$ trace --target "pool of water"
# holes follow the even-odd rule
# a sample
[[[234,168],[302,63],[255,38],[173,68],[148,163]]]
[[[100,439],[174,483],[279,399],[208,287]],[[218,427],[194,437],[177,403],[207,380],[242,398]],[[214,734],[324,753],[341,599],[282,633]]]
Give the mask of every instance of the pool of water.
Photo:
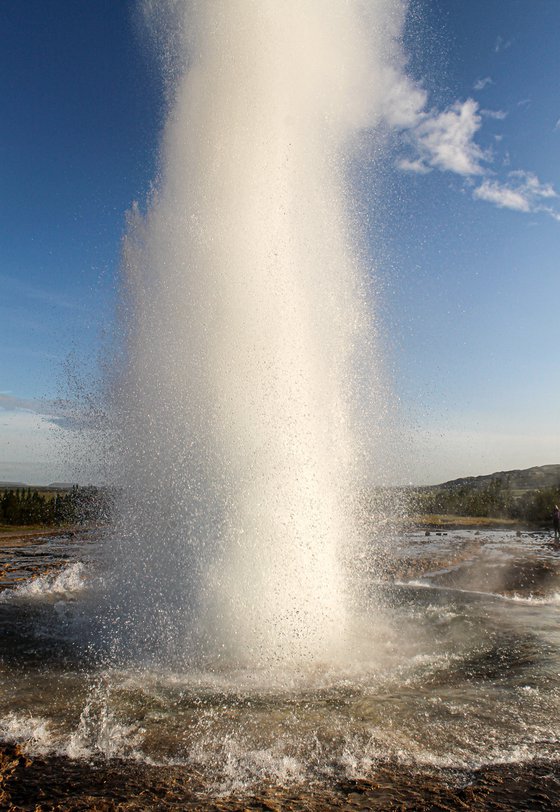
[[[1,551],[4,577],[0,594],[0,740],[19,744],[31,757],[54,757],[81,762],[115,759],[195,774],[210,795],[257,791],[265,785],[279,787],[312,786],[322,791],[341,781],[370,781],[383,764],[401,765],[402,770],[471,771],[494,765],[523,765],[558,761],[560,737],[560,554],[547,535],[502,531],[453,531],[444,535],[407,533],[390,540],[383,577],[373,572],[370,579],[371,600],[357,610],[345,659],[335,663],[316,663],[311,667],[245,669],[219,664],[168,669],[164,666],[112,665],[92,638],[90,618],[96,607],[96,592],[102,576],[100,541],[92,534],[37,540]]]

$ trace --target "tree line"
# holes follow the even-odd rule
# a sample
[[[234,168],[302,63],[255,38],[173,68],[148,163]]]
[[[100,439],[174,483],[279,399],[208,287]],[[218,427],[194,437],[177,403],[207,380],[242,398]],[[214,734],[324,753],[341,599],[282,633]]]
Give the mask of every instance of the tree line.
[[[13,526],[38,524],[55,526],[69,524],[86,524],[106,521],[109,515],[111,498],[107,490],[91,486],[75,486],[67,491],[41,493],[37,489],[28,488],[6,489],[0,495],[0,524]]]
[[[520,495],[514,494],[508,485],[493,479],[487,486],[480,487],[464,484],[458,487],[432,488],[419,488],[408,500],[409,510],[419,514],[438,514],[471,517],[512,519],[537,524],[550,521],[554,504],[560,504],[560,486],[526,491]],[[109,520],[114,496],[109,489],[92,486],[74,486],[70,490],[41,492],[31,488],[6,489],[0,492],[0,524],[13,526],[24,525],[52,525],[105,523]],[[380,499],[385,502],[387,497],[381,494]]]
[[[459,487],[419,489],[413,497],[414,511],[424,514],[441,514],[476,517],[505,518],[536,523],[543,523],[550,520],[555,504],[560,504],[560,486],[551,487],[526,491],[519,495],[514,494],[508,485],[493,479],[489,484],[483,487],[464,485]]]

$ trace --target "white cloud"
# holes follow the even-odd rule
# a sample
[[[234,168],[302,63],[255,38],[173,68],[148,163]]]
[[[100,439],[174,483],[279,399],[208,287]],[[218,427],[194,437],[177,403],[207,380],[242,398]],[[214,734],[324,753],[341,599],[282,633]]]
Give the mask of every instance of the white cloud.
[[[474,190],[473,196],[478,199],[493,203],[501,208],[507,208],[528,213],[531,209],[528,201],[521,192],[494,181],[485,180],[481,185]]]
[[[64,410],[64,404],[60,401],[56,401],[45,399],[28,399],[15,396],[9,393],[4,392],[0,394],[0,412],[25,412],[32,413],[45,419],[49,420],[53,417],[53,423],[59,417]]]
[[[558,119],[553,129],[556,131],[560,130],[560,119]]]
[[[0,394],[0,481],[19,481],[32,484],[45,484],[55,481],[101,481],[101,445],[95,431],[95,415],[88,414],[79,404],[63,401],[23,399],[4,392]]]
[[[396,165],[403,171],[427,173],[431,167],[446,171],[451,171],[464,176],[483,174],[480,162],[488,158],[474,138],[482,123],[478,103],[470,98],[463,102],[457,101],[443,111],[426,110],[428,96],[424,89],[394,68],[386,68],[383,80],[385,91],[382,107],[383,118],[390,128],[405,133],[407,142],[419,154],[417,159],[401,158]],[[499,118],[506,116],[499,111],[487,113]]]
[[[481,116],[479,115],[477,102],[471,98],[462,103],[457,101],[441,114],[427,116],[415,129],[414,136],[423,159],[432,166],[443,170],[447,170],[465,176],[483,174],[481,163],[487,157],[482,149],[473,139],[481,124]]]
[[[481,109],[480,112],[483,116],[497,120],[502,120],[506,118],[508,114],[505,111],[499,110]]]
[[[432,171],[430,167],[425,164],[421,159],[411,160],[406,158],[402,158],[397,161],[397,166],[400,170],[405,171],[411,172],[419,174],[426,174]]]
[[[557,197],[557,194],[551,184],[545,184],[541,183],[535,174],[521,170],[517,170],[510,172],[510,176],[524,186],[531,195],[537,197],[550,198]]]
[[[471,99],[461,102],[457,101],[443,111],[426,110],[428,98],[426,91],[403,74],[393,68],[387,68],[383,81],[385,92],[382,108],[383,118],[389,127],[404,134],[409,146],[419,155],[415,158],[402,158],[397,161],[397,167],[404,171],[426,174],[432,168],[453,172],[464,176],[484,174],[480,162],[489,158],[474,139],[482,121],[477,101]],[[489,110],[489,114],[499,118],[506,114]]]
[[[539,210],[547,214],[555,220],[555,221],[560,222],[560,213],[556,211],[549,207],[544,206]]]
[[[485,87],[494,83],[491,77],[487,76],[489,77],[480,78],[475,82],[473,86],[473,90],[478,91],[483,90]]]
[[[0,394],[0,415],[13,414],[28,414],[33,415],[44,422],[53,424],[62,428],[84,430],[91,426],[96,416],[92,408],[88,408],[86,404],[61,400],[37,399],[25,399],[4,392]]]
[[[0,409],[12,411],[17,410],[24,410],[37,412],[37,407],[38,401],[30,399],[21,399],[6,392],[2,392],[0,395]]]
[[[556,198],[557,195],[551,184],[542,184],[534,173],[517,170],[509,173],[507,182],[503,183],[498,181],[485,179],[473,192],[474,197],[494,204],[500,207],[527,213],[533,213],[544,212],[556,220],[560,221],[560,214],[554,209],[549,206],[544,206],[541,200]]]
[[[425,90],[413,82],[405,75],[392,68],[387,68],[382,79],[385,90],[382,109],[382,114],[389,126],[398,130],[405,130],[415,127],[424,114],[423,112],[427,102],[427,94]]]
[[[551,184],[541,182],[535,174],[524,170],[509,172],[505,181],[495,178],[497,172],[489,170],[491,163],[499,158],[489,149],[484,149],[476,140],[484,119],[504,120],[508,113],[502,110],[480,109],[478,102],[472,98],[455,102],[442,111],[427,108],[428,96],[425,90],[395,67],[385,69],[383,85],[382,117],[388,127],[399,132],[407,153],[396,158],[395,165],[400,171],[423,175],[434,169],[457,174],[464,178],[464,192],[473,187],[476,176],[484,178],[472,193],[475,199],[489,202],[499,207],[526,213],[543,213],[558,221],[560,216],[555,207],[544,205],[543,201],[555,199],[557,195]],[[492,82],[491,76],[477,79],[475,89],[482,89]],[[511,46],[512,42],[505,42],[499,37],[496,50],[503,50]],[[501,157],[503,171],[511,162],[507,151]],[[494,134],[495,144],[502,142],[503,134]],[[531,100],[524,100],[518,104],[528,104]],[[560,129],[560,119],[555,127]]]
[[[20,409],[15,411],[4,411],[0,413],[0,481],[21,481],[33,484],[44,484],[65,478],[63,474],[64,468],[61,464],[56,432],[53,426],[49,424],[38,415],[30,411]]]

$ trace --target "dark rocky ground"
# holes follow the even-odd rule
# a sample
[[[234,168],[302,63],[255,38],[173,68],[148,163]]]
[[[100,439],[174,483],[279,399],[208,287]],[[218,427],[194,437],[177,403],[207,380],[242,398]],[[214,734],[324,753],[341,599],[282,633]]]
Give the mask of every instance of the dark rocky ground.
[[[412,812],[471,810],[505,811],[518,810],[560,810],[560,764],[547,762],[490,766],[468,773],[458,771],[417,769],[389,763],[379,766],[370,780],[339,783],[327,789],[320,787],[264,787],[258,796],[230,796],[210,798],[204,795],[203,786],[198,777],[179,767],[156,767],[118,761],[91,763],[58,757],[28,759],[17,746],[7,745],[0,748],[0,808],[12,812],[86,812],[136,812],[142,810],[201,810],[225,812],[263,810],[274,812],[319,812],[323,810],[406,810]]]
[[[77,533],[74,529],[15,529],[0,532],[0,591],[16,587],[21,584],[40,576],[55,572],[64,568],[68,562],[50,549],[48,543],[50,539],[63,539],[71,541]]]

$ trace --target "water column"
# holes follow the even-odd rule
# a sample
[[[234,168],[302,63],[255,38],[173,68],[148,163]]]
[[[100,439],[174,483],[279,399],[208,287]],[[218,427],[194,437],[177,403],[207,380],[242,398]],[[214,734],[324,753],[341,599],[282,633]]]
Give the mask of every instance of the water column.
[[[355,248],[348,202],[347,163],[356,134],[376,122],[376,78],[384,53],[385,29],[396,4],[306,0],[224,0],[220,2],[172,3],[167,10],[181,63],[161,147],[161,172],[145,216],[135,207],[130,214],[122,267],[121,358],[113,382],[112,408],[119,506],[114,545],[113,623],[130,649],[143,647],[164,657],[203,655],[215,662],[259,664],[324,661],[343,653],[351,591],[348,563],[359,540],[354,502],[362,474],[357,414],[362,409],[357,378],[366,374],[375,386],[370,315],[365,293],[365,273]]]

